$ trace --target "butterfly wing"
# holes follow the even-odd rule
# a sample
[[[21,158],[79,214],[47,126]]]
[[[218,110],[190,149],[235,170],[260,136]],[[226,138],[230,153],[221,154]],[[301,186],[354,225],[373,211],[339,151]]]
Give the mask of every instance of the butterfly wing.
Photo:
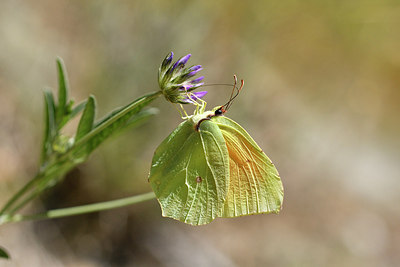
[[[155,152],[149,177],[150,183],[157,197],[162,209],[163,216],[173,218],[192,225],[199,225],[208,223],[215,219],[222,211],[228,189],[229,173],[228,153],[223,136],[218,126],[210,121],[206,121],[202,122],[198,131],[195,130],[194,125],[191,121],[187,120],[179,125],[160,145]]]
[[[229,187],[223,211],[220,217],[234,217],[253,214],[264,213],[279,213],[283,200],[283,186],[277,170],[271,161],[245,130],[239,125],[231,119],[221,116],[211,118],[219,127],[225,140],[229,155],[230,176]]]

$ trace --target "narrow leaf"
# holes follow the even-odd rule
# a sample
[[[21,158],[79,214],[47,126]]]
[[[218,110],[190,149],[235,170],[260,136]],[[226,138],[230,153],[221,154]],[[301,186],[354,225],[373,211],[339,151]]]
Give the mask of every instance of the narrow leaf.
[[[157,114],[158,114],[159,110],[156,108],[148,108],[150,109],[143,110],[141,111],[130,119],[127,123],[125,128],[124,129],[138,126],[142,123],[143,123],[153,116]]]
[[[130,103],[126,105],[121,107],[118,107],[110,112],[102,118],[99,121],[95,122],[94,128],[96,128],[100,126],[102,124],[106,122],[113,117],[123,110],[129,107],[132,103]]]
[[[8,253],[6,252],[4,248],[0,247],[0,258],[2,258],[9,259],[10,257]]]
[[[87,155],[103,142],[105,140],[113,134],[123,129],[128,125],[130,120],[132,120],[134,115],[138,114],[143,108],[160,95],[158,91],[157,93],[150,94],[142,97],[138,99],[121,109],[110,114],[106,116],[106,119],[102,119],[100,123],[95,124],[96,126],[94,129],[79,140],[70,151],[70,153],[76,153],[81,154],[83,149]]]
[[[113,134],[109,136],[109,138],[114,137],[126,130],[140,126],[141,124],[145,122],[153,116],[157,114],[159,112],[157,108],[148,108],[150,109],[143,110],[133,116],[132,117],[124,126],[124,127],[119,130],[116,130]]]
[[[42,164],[46,157],[50,152],[52,140],[54,137],[57,131],[55,121],[55,110],[54,99],[53,95],[51,91],[46,90],[45,92],[44,90],[45,106],[45,128],[44,135],[42,152],[41,157]]]
[[[87,103],[79,123],[75,139],[75,141],[77,141],[92,130],[94,122],[96,109],[96,104],[94,96],[90,96],[88,99]]]
[[[58,103],[56,115],[56,121],[58,125],[62,121],[63,117],[66,113],[67,109],[68,93],[68,85],[67,76],[64,63],[62,59],[61,58],[57,58],[57,65],[59,82],[58,99]]]
[[[61,128],[69,121],[75,117],[77,115],[85,108],[87,101],[86,99],[85,101],[83,101],[74,107],[67,116],[64,116],[62,120],[59,124],[58,127]]]

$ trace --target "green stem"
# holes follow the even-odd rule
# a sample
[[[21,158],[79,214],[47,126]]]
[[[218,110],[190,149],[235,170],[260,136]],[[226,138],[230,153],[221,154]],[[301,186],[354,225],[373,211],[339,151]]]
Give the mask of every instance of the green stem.
[[[153,192],[149,192],[143,194],[116,200],[109,201],[86,205],[68,208],[58,209],[48,211],[44,213],[35,214],[31,215],[22,215],[18,214],[10,216],[4,215],[2,219],[0,216],[0,224],[8,222],[16,222],[34,220],[40,220],[58,218],[76,215],[90,213],[112,209],[126,206],[146,201],[155,198],[155,194]]]
[[[41,176],[42,178],[42,174],[37,174],[37,175],[22,187],[4,206],[1,210],[0,213],[0,215],[3,215],[13,204],[29,190],[36,182]]]
[[[17,205],[9,211],[8,210],[7,214],[12,215],[22,208],[31,201],[37,197],[42,193],[42,190],[35,189],[37,190],[33,192],[33,193],[24,199]]]
[[[78,164],[74,164],[67,162],[67,163],[55,169],[50,167],[48,175],[44,174],[41,178],[39,182],[43,183],[43,185],[38,185],[28,196],[23,199],[22,200],[22,196],[20,197],[20,201],[16,203],[12,209],[8,208],[7,214],[11,216],[30,202],[34,199],[38,197],[42,192],[48,188],[49,188],[49,183],[53,180],[58,178],[56,177],[61,177],[71,169]]]
[[[42,191],[47,187],[37,187],[38,184],[46,179],[50,181],[53,177],[62,175],[66,173],[70,169],[75,165],[67,164],[65,166],[54,168],[55,164],[54,165],[48,166],[46,171],[38,173],[35,177],[26,183],[24,187],[13,196],[6,204],[0,212],[0,216],[4,214],[12,215],[42,193]],[[32,190],[35,190],[29,194],[27,197],[23,198],[25,196]]]

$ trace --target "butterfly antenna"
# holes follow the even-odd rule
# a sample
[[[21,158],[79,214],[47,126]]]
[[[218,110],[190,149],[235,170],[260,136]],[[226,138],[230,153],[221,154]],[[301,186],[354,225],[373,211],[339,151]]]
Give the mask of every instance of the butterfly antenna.
[[[223,83],[209,83],[211,84],[207,84],[201,85],[201,87],[216,86],[233,86],[233,84]]]
[[[233,101],[239,94],[243,88],[244,86],[244,80],[241,80],[241,84],[240,88],[237,88],[237,77],[238,76],[234,75],[234,85],[228,102],[222,106],[223,113],[224,112],[225,112],[229,109],[233,102]]]
[[[230,97],[228,102],[232,102],[230,101],[235,97],[233,96],[235,89],[237,89],[237,77],[238,76],[234,75],[234,85],[232,90],[231,93]]]

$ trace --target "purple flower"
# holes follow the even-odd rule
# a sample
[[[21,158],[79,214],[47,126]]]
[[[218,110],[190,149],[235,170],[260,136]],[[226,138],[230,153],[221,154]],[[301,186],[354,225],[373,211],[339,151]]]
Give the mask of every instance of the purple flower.
[[[192,103],[197,100],[202,98],[203,97],[209,92],[206,91],[200,91],[198,92],[190,93],[188,97],[187,95],[186,97],[183,101],[183,102],[188,103]]]
[[[172,61],[174,54],[173,52],[170,52],[166,57],[162,63],[161,68],[164,68],[169,65]]]
[[[189,85],[184,85],[179,88],[179,91],[191,91],[189,90],[195,86],[193,85],[187,84]]]
[[[201,65],[198,65],[196,66],[188,69],[192,71],[190,72],[186,75],[187,77],[188,78],[193,76],[197,74],[196,73],[202,70],[202,69]]]
[[[190,83],[195,84],[199,83],[200,81],[204,79],[204,76],[201,76],[191,81],[190,82]]]
[[[191,54],[189,54],[185,56],[180,58],[173,66],[171,69],[172,72],[176,67],[180,66],[184,67],[184,66],[187,62],[191,56]]]
[[[172,62],[174,54],[173,52],[170,52],[165,58],[160,66],[159,71],[159,75],[158,80],[161,91],[167,100],[173,103],[181,103],[185,104],[190,103],[194,103],[188,98],[188,93],[203,85],[205,83],[199,82],[203,80],[204,76],[198,78],[192,79],[198,72],[202,70],[202,65],[195,65],[185,69],[186,62],[187,63],[191,56],[191,54],[188,54],[180,58],[174,63]],[[202,97],[207,93],[204,91],[202,92],[194,93],[190,93],[189,95],[193,96],[193,101]]]
[[[202,69],[202,66],[201,65],[198,65],[194,66],[188,69],[191,71],[198,71]]]

